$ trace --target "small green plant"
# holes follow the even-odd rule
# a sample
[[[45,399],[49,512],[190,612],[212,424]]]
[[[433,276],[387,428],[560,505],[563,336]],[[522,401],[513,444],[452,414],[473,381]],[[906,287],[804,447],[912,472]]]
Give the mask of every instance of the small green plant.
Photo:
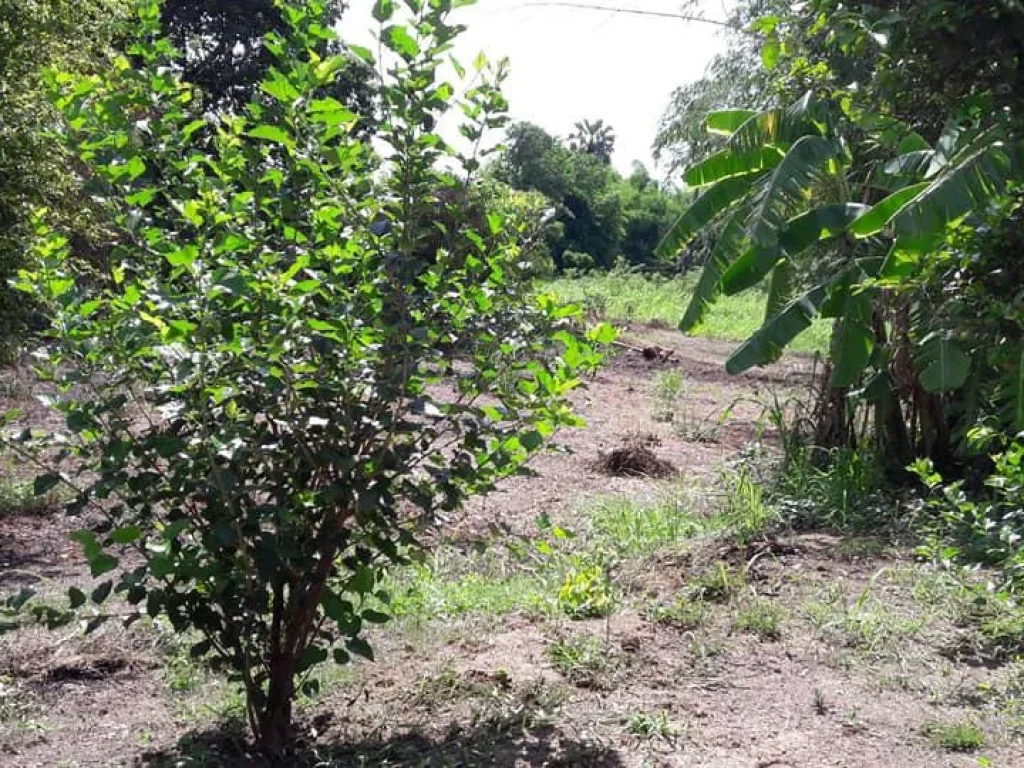
[[[561,587],[558,591],[558,604],[562,612],[574,619],[608,616],[614,609],[616,604],[613,585],[603,565],[583,563],[570,568]]]
[[[727,563],[719,561],[709,570],[700,576],[691,583],[691,599],[709,602],[722,603],[729,602],[742,586],[744,581],[742,574],[735,572]]]
[[[669,422],[674,420],[676,413],[676,407],[684,386],[684,378],[682,373],[677,370],[659,372],[655,380],[655,406],[653,414],[654,421]]]
[[[831,708],[828,703],[824,693],[820,688],[815,688],[813,695],[813,708],[816,714],[822,716],[826,715],[830,712]]]
[[[692,631],[702,626],[707,622],[709,614],[707,606],[699,600],[692,600],[684,595],[679,595],[670,603],[656,603],[649,608],[648,615],[655,622],[686,631]]]
[[[784,615],[782,610],[769,600],[758,598],[750,603],[741,607],[737,613],[734,624],[735,628],[742,631],[756,634],[759,638],[767,640],[777,640],[781,636],[780,624]]]
[[[606,690],[614,687],[616,675],[622,664],[621,655],[598,637],[585,634],[576,634],[560,638],[549,644],[547,654],[558,670],[572,683],[582,688],[590,688],[598,690]]]
[[[760,485],[753,481],[745,470],[741,469],[737,475],[726,481],[726,492],[725,499],[716,516],[716,520],[733,539],[742,547],[756,540],[764,538],[772,523],[777,522],[778,516],[774,509],[765,502]]]
[[[626,729],[631,735],[646,739],[659,738],[668,741],[673,740],[679,734],[679,729],[671,720],[665,710],[654,713],[638,712],[630,716],[626,725]]]
[[[925,727],[925,732],[931,742],[935,747],[952,752],[967,752],[974,751],[983,747],[985,742],[984,734],[978,726],[972,722],[964,721],[951,724],[931,724]]]

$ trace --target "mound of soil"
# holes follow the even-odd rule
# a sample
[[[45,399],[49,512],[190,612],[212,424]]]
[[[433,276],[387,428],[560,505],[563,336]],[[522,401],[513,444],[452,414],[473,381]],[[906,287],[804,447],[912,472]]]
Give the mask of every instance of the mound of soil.
[[[660,440],[654,435],[629,435],[623,441],[623,445],[606,453],[602,451],[593,466],[596,470],[607,475],[621,477],[642,477],[663,478],[676,474],[677,470],[671,463],[657,456],[653,448],[660,444]]]

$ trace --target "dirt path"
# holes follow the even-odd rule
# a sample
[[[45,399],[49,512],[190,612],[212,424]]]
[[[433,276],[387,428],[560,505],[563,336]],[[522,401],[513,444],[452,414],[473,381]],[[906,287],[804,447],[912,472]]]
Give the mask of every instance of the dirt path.
[[[589,426],[562,436],[563,449],[537,457],[533,476],[513,478],[488,497],[476,500],[454,521],[450,543],[434,574],[409,577],[423,604],[373,638],[379,662],[325,673],[320,697],[299,703],[304,731],[317,737],[292,764],[346,766],[695,766],[731,768],[807,767],[1024,766],[1024,665],[1004,659],[984,667],[957,650],[978,633],[957,619],[964,606],[963,587],[870,539],[853,540],[822,534],[794,534],[745,551],[714,535],[680,538],[623,558],[614,571],[617,609],[605,618],[574,620],[523,600],[529,590],[557,590],[537,567],[495,551],[472,559],[460,544],[498,525],[521,537],[536,536],[539,517],[585,532],[595,500],[617,499],[634,515],[678,496],[685,521],[701,520],[715,508],[728,463],[756,439],[773,440],[761,401],[774,391],[783,398],[806,383],[812,361],[796,357],[742,377],[727,377],[721,365],[734,346],[641,328],[624,338],[676,350],[670,361],[651,361],[632,351],[620,354],[579,393],[578,405]],[[0,638],[0,766],[255,765],[231,720],[240,714],[238,692],[188,657],[186,643],[165,628],[136,626],[128,632],[112,626],[86,640],[69,631],[22,630]],[[80,574],[80,560],[63,538],[75,522],[57,516],[0,515],[0,588],[18,583],[15,569],[40,571],[59,582]],[[654,452],[679,471],[669,479],[608,477],[594,463],[635,433],[651,436]],[[672,403],[658,396],[659,377],[676,370],[684,377]],[[641,516],[626,523],[649,526]]]

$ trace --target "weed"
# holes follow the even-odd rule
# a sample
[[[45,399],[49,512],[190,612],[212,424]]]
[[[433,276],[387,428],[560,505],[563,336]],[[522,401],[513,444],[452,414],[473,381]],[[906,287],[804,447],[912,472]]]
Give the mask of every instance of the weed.
[[[870,587],[865,588],[853,604],[847,604],[844,593],[840,587],[835,587],[827,592],[823,600],[810,603],[804,607],[804,613],[827,641],[868,653],[883,654],[908,638],[919,634],[925,623],[924,619],[904,617],[894,612],[871,594]]]
[[[954,752],[970,752],[981,748],[984,744],[984,734],[976,724],[966,721],[949,724],[929,724],[924,730],[929,739],[935,747]]]
[[[32,699],[27,691],[8,676],[0,676],[0,723],[16,722],[20,724],[27,721],[34,708]]]
[[[702,530],[702,525],[685,506],[684,501],[678,497],[670,497],[653,504],[639,504],[627,498],[613,498],[601,500],[595,503],[588,512],[594,546],[606,549],[621,557],[653,554],[691,538]]]
[[[624,662],[621,654],[597,637],[583,633],[560,638],[549,645],[546,653],[556,667],[570,682],[579,687],[600,690],[609,690],[614,687],[616,674]]]
[[[674,627],[681,630],[691,631],[704,625],[708,617],[708,608],[702,602],[690,600],[686,596],[680,595],[670,604],[658,603],[651,606],[648,612],[649,618],[658,623]]]
[[[659,372],[655,380],[655,406],[653,414],[654,421],[669,422],[674,421],[678,399],[683,390],[684,380],[682,373],[677,370]]]
[[[733,571],[727,563],[719,561],[715,563],[713,568],[693,581],[691,596],[692,600],[720,603],[728,602],[738,591],[743,585],[743,575]]]
[[[660,738],[667,741],[671,741],[678,735],[679,729],[670,719],[663,709],[655,714],[640,712],[631,715],[627,722],[626,729],[632,735],[646,739]]]
[[[765,640],[777,640],[781,635],[779,626],[783,616],[782,610],[770,601],[758,598],[739,610],[734,621],[734,627],[739,630],[752,633]]]
[[[589,618],[606,616],[613,612],[616,602],[612,583],[603,566],[599,564],[582,564],[577,567],[573,567],[566,573],[564,582],[558,591],[557,600],[562,612],[571,618]]]
[[[725,499],[714,520],[742,547],[755,540],[764,538],[771,524],[779,519],[773,508],[765,504],[760,486],[753,481],[746,471],[742,470],[731,480],[727,481],[727,490]]]

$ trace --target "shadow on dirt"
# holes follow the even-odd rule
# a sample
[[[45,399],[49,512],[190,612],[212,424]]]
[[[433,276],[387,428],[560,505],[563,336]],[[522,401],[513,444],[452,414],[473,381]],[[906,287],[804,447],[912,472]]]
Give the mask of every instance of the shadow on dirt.
[[[232,721],[215,728],[183,737],[174,748],[146,753],[133,764],[147,768],[245,766],[255,768],[274,768],[280,766],[348,768],[376,766],[430,768],[509,768],[522,765],[540,765],[565,768],[622,768],[624,764],[616,752],[604,746],[574,740],[550,724],[527,730],[502,728],[489,724],[471,728],[455,726],[439,739],[417,730],[384,739],[369,738],[337,744],[325,738],[315,743],[300,744],[282,760],[271,761],[255,753],[241,722]]]

